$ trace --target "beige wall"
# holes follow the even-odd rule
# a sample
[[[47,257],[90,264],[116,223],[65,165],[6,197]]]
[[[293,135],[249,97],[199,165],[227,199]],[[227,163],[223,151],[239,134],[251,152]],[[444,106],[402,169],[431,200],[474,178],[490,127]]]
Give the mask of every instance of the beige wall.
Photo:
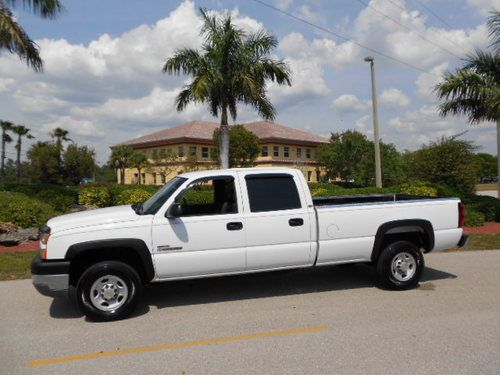
[[[185,143],[172,145],[138,149],[135,150],[145,153],[151,163],[156,159],[152,156],[156,153],[158,158],[162,155],[166,155],[171,154],[176,156],[167,158],[168,164],[168,170],[162,167],[152,166],[141,170],[141,183],[149,185],[163,185],[162,174],[168,173],[164,181],[167,181],[179,174],[187,171],[194,170],[215,169],[219,166],[211,159],[211,150],[213,150],[213,146],[201,144],[196,144]],[[289,144],[261,144],[261,153],[256,160],[257,167],[289,167],[301,170],[306,178],[310,182],[319,182],[319,177],[325,174],[324,169],[318,166],[315,161],[316,153],[316,147],[308,146],[300,146]],[[136,184],[138,171],[134,168],[129,168],[125,170],[125,184]],[[178,157],[179,146],[183,148],[184,156]],[[191,147],[196,147],[196,159],[191,154]],[[268,155],[262,156],[263,147],[267,147]],[[278,147],[278,156],[274,156],[274,148]],[[288,156],[285,156],[285,148],[288,147]],[[118,170],[118,182],[120,182],[120,174]]]

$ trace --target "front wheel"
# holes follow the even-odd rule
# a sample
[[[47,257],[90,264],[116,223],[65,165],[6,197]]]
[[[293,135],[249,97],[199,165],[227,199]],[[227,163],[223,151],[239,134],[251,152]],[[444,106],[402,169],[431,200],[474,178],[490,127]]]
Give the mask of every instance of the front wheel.
[[[378,278],[382,285],[388,288],[398,290],[409,289],[418,285],[424,266],[424,259],[420,249],[411,242],[403,241],[399,241],[388,245],[381,254],[377,262],[377,272]]]
[[[86,316],[92,320],[103,321],[109,321],[122,319],[129,315],[134,309],[140,296],[142,288],[140,277],[134,269],[128,265],[124,263],[116,261],[103,261],[93,265],[83,273],[78,282],[76,290],[76,296],[79,308]]]

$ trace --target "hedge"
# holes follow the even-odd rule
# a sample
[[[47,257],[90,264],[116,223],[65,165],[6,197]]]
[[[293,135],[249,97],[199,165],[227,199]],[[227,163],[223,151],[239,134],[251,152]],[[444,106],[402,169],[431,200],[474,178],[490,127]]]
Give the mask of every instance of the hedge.
[[[53,209],[51,205],[45,203],[21,193],[5,191],[0,191],[0,221],[5,222],[10,222],[20,227],[26,228],[29,227],[39,227],[43,225],[52,217],[57,216],[58,212]]]

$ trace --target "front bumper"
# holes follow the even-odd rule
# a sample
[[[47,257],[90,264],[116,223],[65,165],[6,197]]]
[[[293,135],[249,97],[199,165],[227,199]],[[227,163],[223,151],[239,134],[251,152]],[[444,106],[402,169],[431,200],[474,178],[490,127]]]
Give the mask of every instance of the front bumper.
[[[42,260],[39,254],[33,260],[31,266],[32,282],[36,290],[43,295],[54,297],[67,294],[69,286],[69,267],[70,263],[69,261],[55,260]]]
[[[468,243],[469,239],[469,235],[463,233],[457,245],[459,248],[463,247]]]

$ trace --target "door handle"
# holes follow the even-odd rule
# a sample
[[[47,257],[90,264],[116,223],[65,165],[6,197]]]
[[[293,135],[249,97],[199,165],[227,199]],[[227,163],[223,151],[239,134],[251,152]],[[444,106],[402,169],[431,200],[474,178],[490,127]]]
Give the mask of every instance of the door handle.
[[[293,218],[289,220],[289,225],[293,227],[294,226],[302,226],[304,222],[305,221],[301,218]]]
[[[243,224],[240,222],[228,222],[226,226],[227,230],[241,230],[243,228]]]

